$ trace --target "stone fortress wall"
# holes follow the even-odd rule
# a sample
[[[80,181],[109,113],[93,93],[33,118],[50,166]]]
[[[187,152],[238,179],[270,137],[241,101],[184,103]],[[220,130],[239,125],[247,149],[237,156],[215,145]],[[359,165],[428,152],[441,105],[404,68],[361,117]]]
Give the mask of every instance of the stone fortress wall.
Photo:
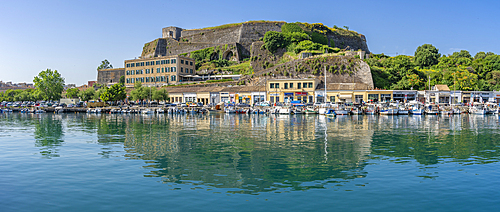
[[[237,56],[237,61],[251,56],[251,49],[252,43],[258,41],[264,36],[267,31],[281,31],[281,26],[286,22],[273,22],[269,21],[263,22],[259,21],[251,22],[236,24],[231,24],[203,29],[184,29],[177,27],[166,27],[162,29],[162,37],[145,44],[141,57],[146,58],[175,55],[192,52],[197,50],[229,44],[238,46],[233,50],[232,54]],[[359,36],[345,36],[337,34],[328,34],[326,37],[334,42],[334,47],[345,48],[356,50],[360,49],[366,52],[369,52],[366,42],[366,38],[363,35]]]
[[[125,76],[125,69],[123,68],[116,68],[112,69],[104,69],[98,70],[97,83],[106,85],[109,84],[113,84],[118,83],[121,76]]]

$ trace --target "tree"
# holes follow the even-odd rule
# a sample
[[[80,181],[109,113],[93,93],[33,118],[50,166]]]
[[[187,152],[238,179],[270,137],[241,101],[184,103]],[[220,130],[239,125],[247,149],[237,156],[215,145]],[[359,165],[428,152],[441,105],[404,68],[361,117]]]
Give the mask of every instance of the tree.
[[[286,37],[281,33],[279,32],[273,31],[269,31],[265,33],[263,40],[265,44],[264,45],[268,51],[269,50],[271,53],[275,53],[276,52],[278,48],[283,48],[287,46],[288,44]]]
[[[104,100],[101,98],[101,94],[105,92],[106,92],[107,87],[104,86],[104,87],[99,88],[95,93],[93,97],[94,101],[95,100],[101,99],[102,101],[106,101],[108,100]]]
[[[113,67],[107,59],[105,59],[105,60],[101,62],[101,63],[97,68],[97,70],[108,69],[113,68]]]
[[[35,85],[36,89],[40,91],[42,95],[44,100],[53,100],[60,99],[62,94],[64,84],[65,80],[57,70],[53,71],[50,69],[46,69],[48,70],[42,71],[37,75],[39,76],[35,76],[33,81]]]
[[[124,83],[125,85],[125,78],[126,80],[125,76],[121,76],[119,79],[119,83],[123,85]]]
[[[35,101],[40,99],[38,93],[39,95],[39,91],[30,88],[22,91],[20,90],[16,91],[14,98],[15,101]]]
[[[438,49],[432,45],[430,44],[422,44],[424,45],[418,47],[414,54],[415,58],[415,64],[421,68],[425,67],[429,67],[433,65],[438,64],[440,56],[441,56]]]
[[[135,82],[134,86],[134,90],[131,91],[131,96],[132,100],[144,100],[148,98],[149,96],[150,89],[143,87],[141,82]]]
[[[95,95],[95,91],[93,87],[89,88],[78,93],[79,98],[80,97],[82,101],[87,101],[91,100],[94,96]]]
[[[453,58],[465,58],[472,59],[472,57],[468,51],[466,50],[462,50],[459,52],[455,52],[450,56]]]
[[[66,94],[66,98],[77,98],[79,93],[79,89],[77,88],[69,88],[68,90],[67,88]]]
[[[155,90],[153,93],[152,99],[159,101],[164,101],[169,99],[169,95],[166,89],[164,88],[160,88],[162,89]]]
[[[125,90],[126,88],[121,84],[115,84],[106,90],[107,93],[109,93],[110,99],[108,100],[113,101],[120,101],[125,99],[127,94]]]

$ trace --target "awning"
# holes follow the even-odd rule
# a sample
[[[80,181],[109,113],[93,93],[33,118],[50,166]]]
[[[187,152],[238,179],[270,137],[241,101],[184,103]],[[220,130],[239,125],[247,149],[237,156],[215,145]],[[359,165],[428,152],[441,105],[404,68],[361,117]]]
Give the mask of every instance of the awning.
[[[342,99],[352,99],[352,95],[340,95],[339,98]]]
[[[285,96],[293,96],[295,94],[291,93],[284,93]]]
[[[306,92],[295,92],[295,96],[307,96],[308,93]]]

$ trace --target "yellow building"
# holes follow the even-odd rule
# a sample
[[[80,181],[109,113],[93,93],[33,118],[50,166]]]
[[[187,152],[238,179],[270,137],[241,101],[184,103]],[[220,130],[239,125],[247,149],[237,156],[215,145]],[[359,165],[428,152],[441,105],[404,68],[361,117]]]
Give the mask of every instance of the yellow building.
[[[392,99],[393,91],[391,90],[367,90],[367,85],[362,83],[328,83],[326,89],[327,93],[326,98],[326,102],[333,102],[331,103],[340,102],[349,103],[351,102],[356,103],[369,102],[370,100],[375,102],[379,101],[388,100]],[[324,102],[323,95],[324,97],[324,88],[318,88],[316,91],[316,102]]]
[[[315,89],[319,82],[319,80],[312,78],[308,78],[304,79],[273,79],[267,80],[266,86],[268,95],[266,95],[266,100],[272,103],[277,102],[289,102],[293,101],[298,100],[306,102],[314,102]]]
[[[175,55],[177,56],[168,56],[149,58],[144,58],[129,60],[125,60],[125,78],[126,76],[125,85],[132,88],[135,82],[140,82],[144,85],[149,86],[161,86],[165,85],[176,84],[179,82],[186,81],[195,74],[195,60],[191,58]]]

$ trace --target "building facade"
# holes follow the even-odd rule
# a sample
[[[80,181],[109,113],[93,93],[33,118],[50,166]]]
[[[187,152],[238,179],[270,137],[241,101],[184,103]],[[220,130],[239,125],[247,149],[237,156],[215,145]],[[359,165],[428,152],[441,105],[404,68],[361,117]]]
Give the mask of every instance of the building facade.
[[[125,60],[125,85],[128,87],[133,87],[135,82],[140,82],[144,85],[149,87],[154,86],[158,87],[168,85],[177,84],[191,78],[195,73],[195,60],[191,58],[176,55],[174,56],[166,56],[160,57],[135,59],[131,60]]]
[[[266,100],[272,103],[279,102],[285,102],[285,103],[298,100],[299,101],[310,102],[314,102],[315,91],[318,84],[319,80],[312,78],[308,78],[304,79],[268,79],[266,86],[268,95],[266,95]]]
[[[125,69],[123,68],[116,68],[112,69],[104,69],[98,70],[97,83],[103,85],[112,85],[118,83],[119,83],[120,77],[125,75]]]

